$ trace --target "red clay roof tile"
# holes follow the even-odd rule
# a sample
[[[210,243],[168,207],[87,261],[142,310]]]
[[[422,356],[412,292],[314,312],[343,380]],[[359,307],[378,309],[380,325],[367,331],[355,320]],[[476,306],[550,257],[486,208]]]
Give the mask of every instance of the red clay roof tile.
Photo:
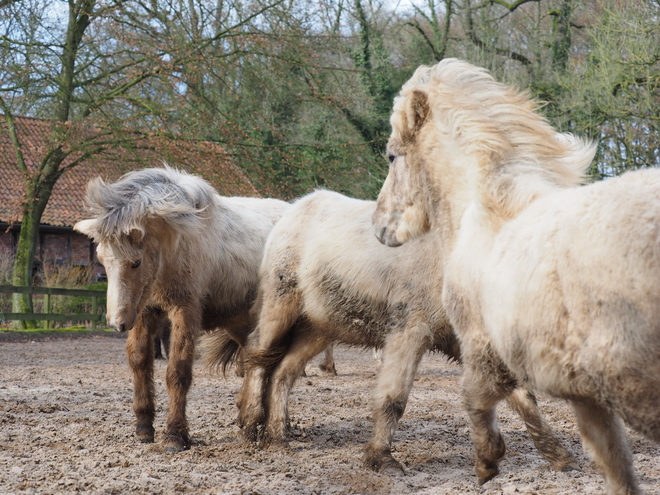
[[[100,176],[107,182],[115,181],[126,172],[139,168],[161,166],[165,162],[174,167],[199,175],[209,181],[222,196],[259,196],[258,192],[239,168],[229,160],[223,148],[215,143],[166,139],[161,137],[141,138],[134,152],[118,147],[112,151],[91,158],[64,172],[55,185],[50,199],[40,223],[57,226],[71,226],[87,216],[84,205],[85,184],[92,178]],[[21,174],[16,165],[16,157],[4,119],[0,125],[0,222],[18,222],[25,185],[21,179]],[[16,128],[28,168],[34,170],[44,154],[51,125],[49,121],[26,117],[15,117]]]

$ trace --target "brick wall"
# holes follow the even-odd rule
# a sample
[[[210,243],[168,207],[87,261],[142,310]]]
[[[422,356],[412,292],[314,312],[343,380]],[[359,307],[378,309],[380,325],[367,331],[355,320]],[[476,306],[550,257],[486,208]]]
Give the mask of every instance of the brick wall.
[[[47,262],[60,264],[72,261],[71,256],[71,242],[70,235],[50,234],[42,234],[40,237],[40,242],[37,251],[37,257],[41,259],[43,262]]]
[[[91,264],[95,265],[94,272],[99,275],[105,273],[104,269],[97,260],[95,246],[88,237],[76,232],[65,232],[60,233],[44,232],[39,235],[39,237],[35,256],[41,261],[46,263],[65,264],[69,263],[79,266],[88,266]],[[0,234],[0,253],[13,253],[16,240],[16,233],[2,231]]]
[[[6,232],[3,230],[0,234],[0,251],[7,252],[13,252],[13,236],[12,232]]]

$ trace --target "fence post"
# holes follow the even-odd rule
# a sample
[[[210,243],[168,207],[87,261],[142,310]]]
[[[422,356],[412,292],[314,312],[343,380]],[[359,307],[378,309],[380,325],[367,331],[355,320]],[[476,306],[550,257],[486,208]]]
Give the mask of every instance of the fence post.
[[[44,294],[44,313],[49,314],[51,311],[51,305],[50,294]],[[45,329],[49,329],[50,327],[50,321],[46,320],[45,323]]]
[[[92,314],[95,318],[97,314],[97,297],[95,296],[93,297],[92,298]],[[96,319],[93,319],[91,323],[91,330],[96,330]]]

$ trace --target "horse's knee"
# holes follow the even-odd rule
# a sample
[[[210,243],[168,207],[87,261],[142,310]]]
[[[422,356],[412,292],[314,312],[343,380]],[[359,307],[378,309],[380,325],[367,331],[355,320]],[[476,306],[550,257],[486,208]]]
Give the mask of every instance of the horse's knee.
[[[407,401],[403,399],[393,399],[389,397],[385,397],[384,399],[376,401],[374,413],[374,420],[389,425],[396,424],[402,416],[406,407]]]
[[[129,366],[133,372],[146,371],[153,367],[154,357],[154,348],[153,341],[150,339],[143,340],[133,339],[129,339],[127,342],[126,349]]]
[[[166,382],[168,390],[175,389],[186,391],[190,388],[192,381],[192,362],[188,362],[187,360],[177,360],[171,359],[168,366],[166,374]]]

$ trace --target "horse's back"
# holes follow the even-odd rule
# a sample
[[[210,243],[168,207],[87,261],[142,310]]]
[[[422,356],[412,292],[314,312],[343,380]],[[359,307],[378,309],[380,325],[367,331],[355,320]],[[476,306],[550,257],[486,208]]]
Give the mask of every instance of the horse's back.
[[[317,191],[296,202],[274,229],[269,239],[262,267],[272,278],[280,268],[287,266],[296,282],[301,301],[301,313],[315,326],[335,333],[337,340],[357,345],[382,347],[386,333],[406,325],[414,313],[428,324],[447,330],[440,322],[446,323],[440,304],[439,290],[434,277],[428,273],[439,271],[435,263],[420,264],[418,260],[425,253],[432,257],[434,247],[430,236],[394,250],[381,245],[373,234],[371,219],[375,206],[374,202],[354,199],[326,191]]]
[[[247,215],[261,217],[267,219],[273,224],[277,223],[285,212],[290,208],[291,204],[287,202],[278,199],[270,198],[236,197],[219,197],[221,204],[231,207],[234,211]]]
[[[484,321],[496,348],[521,374],[523,369],[532,385],[558,395],[588,395],[603,387],[594,377],[616,377],[622,383],[631,370],[656,368],[652,375],[660,377],[660,329],[660,189],[660,171],[650,170],[626,174],[621,177],[578,188],[568,189],[539,200],[508,225],[497,238],[491,255],[483,261],[481,292]]]
[[[202,303],[202,326],[207,331],[221,326],[231,332],[234,328],[246,333],[252,323],[248,313],[256,297],[258,286],[258,271],[267,237],[276,223],[285,211],[290,207],[289,203],[274,199],[216,196],[216,208],[208,212],[208,226],[199,235],[180,241],[179,257],[187,257],[196,269],[189,274],[190,282],[189,287],[197,292]],[[187,267],[184,262],[181,269]]]

